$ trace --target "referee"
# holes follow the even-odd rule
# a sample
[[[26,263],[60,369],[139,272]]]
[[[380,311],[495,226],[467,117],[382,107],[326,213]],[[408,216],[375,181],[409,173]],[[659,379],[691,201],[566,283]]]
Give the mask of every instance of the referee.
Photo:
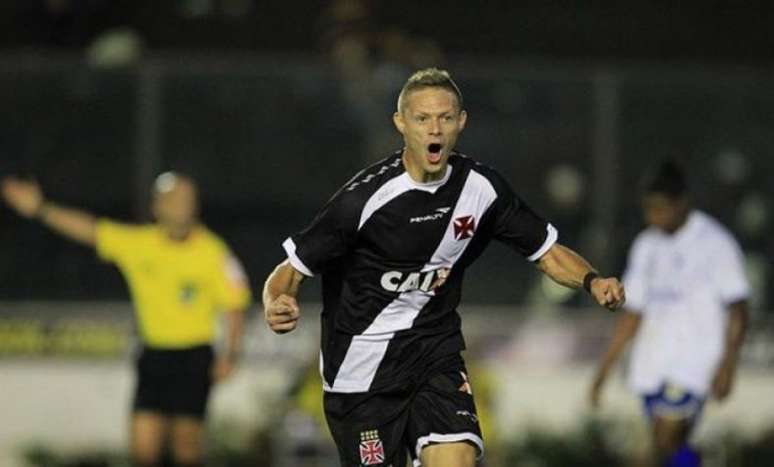
[[[250,303],[250,292],[242,267],[223,241],[198,221],[198,200],[196,184],[192,179],[169,171],[159,176],[154,183],[152,208],[156,224],[130,225],[96,217],[89,213],[58,205],[46,199],[36,183],[8,177],[2,181],[2,194],[7,204],[24,217],[37,220],[63,236],[96,249],[99,257],[117,265],[128,283],[143,346],[136,363],[137,381],[131,420],[131,457],[138,467],[160,466],[167,443],[176,465],[190,467],[203,465],[203,423],[211,384],[227,377],[232,373],[239,353],[244,324],[243,312]],[[215,358],[212,347],[218,311],[225,311],[226,339],[224,351]]]

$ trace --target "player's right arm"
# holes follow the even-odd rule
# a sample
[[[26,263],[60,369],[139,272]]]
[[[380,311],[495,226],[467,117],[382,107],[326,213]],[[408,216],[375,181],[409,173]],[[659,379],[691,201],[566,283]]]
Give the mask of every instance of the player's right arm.
[[[641,324],[642,317],[648,298],[649,270],[650,258],[652,254],[650,238],[648,234],[640,234],[631,246],[623,279],[626,287],[627,303],[625,310],[616,323],[614,333],[596,372],[590,389],[589,398],[593,407],[599,407],[601,403],[602,390],[610,372],[635,336]]]
[[[601,402],[601,396],[604,385],[611,370],[636,334],[641,322],[641,314],[628,311],[621,315],[616,323],[615,331],[610,343],[601,361],[592,383],[590,394],[590,401],[593,407],[599,407]]]
[[[79,210],[58,205],[46,199],[38,184],[12,177],[2,179],[2,195],[6,203],[19,214],[27,218],[36,219],[56,232],[72,240],[92,247],[96,246],[96,219],[92,214]]]
[[[299,287],[305,276],[291,265],[289,260],[285,260],[276,267],[268,277],[265,282],[262,296],[266,323],[275,333],[281,334],[295,330],[300,316],[300,310],[296,299]]]
[[[311,277],[323,271],[334,261],[350,252],[355,241],[361,211],[366,198],[367,191],[349,190],[342,188],[328,201],[309,226],[284,241],[282,245],[287,255],[287,259],[278,265],[266,279],[262,295],[266,322],[275,333],[282,334],[295,329],[300,315],[299,307],[296,299],[299,287],[305,277]]]

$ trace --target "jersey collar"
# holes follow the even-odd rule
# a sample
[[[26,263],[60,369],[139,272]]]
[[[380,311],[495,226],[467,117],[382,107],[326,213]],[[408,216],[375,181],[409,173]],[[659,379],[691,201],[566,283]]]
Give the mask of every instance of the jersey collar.
[[[701,229],[702,220],[702,216],[699,212],[695,210],[691,210],[686,217],[686,219],[682,226],[674,233],[673,238],[675,239],[690,238],[697,232]]]
[[[435,181],[423,183],[415,181],[409,174],[407,171],[404,171],[403,176],[411,187],[418,190],[434,193],[442,186],[446,184],[450,178],[452,173],[452,168],[451,164],[447,164],[446,171],[444,175],[441,179]]]

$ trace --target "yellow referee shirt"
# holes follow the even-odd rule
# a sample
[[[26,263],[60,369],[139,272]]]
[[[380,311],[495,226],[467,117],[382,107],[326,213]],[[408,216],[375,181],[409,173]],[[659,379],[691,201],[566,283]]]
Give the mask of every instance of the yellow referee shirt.
[[[172,241],[157,225],[127,225],[101,219],[97,225],[97,252],[102,259],[115,263],[123,274],[128,284],[133,301],[141,337],[146,345],[156,348],[182,348],[211,343],[214,338],[217,313],[221,311],[241,311],[249,305],[250,293],[242,267],[221,239],[204,227],[197,227],[185,241]]]

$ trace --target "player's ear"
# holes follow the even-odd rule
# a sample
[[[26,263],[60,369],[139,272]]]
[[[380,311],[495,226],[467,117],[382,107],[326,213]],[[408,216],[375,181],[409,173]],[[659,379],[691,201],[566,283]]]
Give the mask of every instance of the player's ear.
[[[467,113],[465,110],[461,110],[460,112],[459,125],[459,129],[460,131],[464,129],[466,125],[467,119]]]
[[[393,121],[396,128],[401,134],[404,134],[405,126],[405,122],[403,118],[402,113],[396,111],[393,115]]]

